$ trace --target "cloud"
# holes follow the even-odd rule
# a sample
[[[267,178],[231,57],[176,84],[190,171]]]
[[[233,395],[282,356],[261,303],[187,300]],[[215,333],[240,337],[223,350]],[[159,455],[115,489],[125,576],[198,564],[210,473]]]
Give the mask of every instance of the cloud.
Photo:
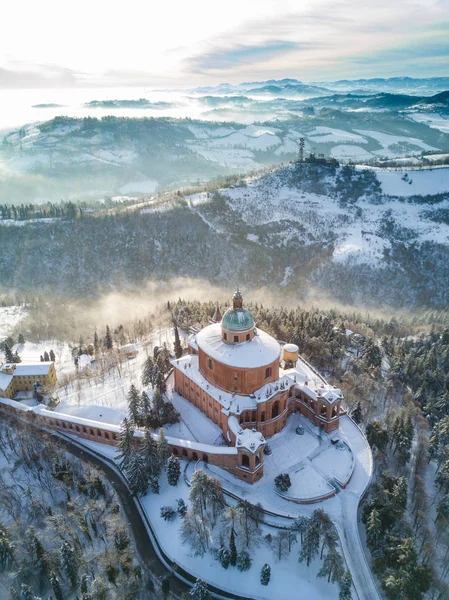
[[[299,49],[301,45],[295,42],[288,41],[272,40],[259,45],[245,45],[241,44],[228,48],[219,48],[191,58],[188,61],[190,67],[193,72],[202,72],[212,70],[224,70],[231,69],[238,66],[264,62],[273,58]]]
[[[70,69],[56,65],[40,65],[17,62],[12,64],[10,68],[4,68],[0,67],[0,88],[4,89],[17,88],[27,88],[64,87],[70,87],[78,83],[82,75]]]

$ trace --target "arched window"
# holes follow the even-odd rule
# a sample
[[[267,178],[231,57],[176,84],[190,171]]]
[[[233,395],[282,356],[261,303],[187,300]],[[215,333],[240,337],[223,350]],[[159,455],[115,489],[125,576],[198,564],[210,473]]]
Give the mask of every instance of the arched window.
[[[241,463],[242,467],[247,468],[249,468],[250,465],[249,456],[245,454],[242,454],[242,459]]]
[[[250,334],[248,334],[250,333],[246,334],[246,341],[249,341],[250,339]]]
[[[172,450],[173,455],[178,456],[179,452],[178,454],[178,450],[175,446]]]
[[[267,378],[271,377],[272,373],[272,369],[271,367],[267,367],[265,371],[265,378]]]
[[[272,419],[276,418],[279,414],[279,401],[277,401],[273,404],[272,409]]]
[[[261,462],[260,457],[261,456],[257,455],[255,457],[255,463],[257,467],[260,463]]]
[[[182,454],[184,457],[188,457],[188,453],[186,449],[185,448],[182,450]]]
[[[234,343],[238,343],[239,341],[239,336],[234,336]]]
[[[196,452],[193,452],[192,455],[192,459],[196,461],[198,460],[198,456]]]
[[[203,454],[202,456],[202,460],[206,463],[208,463],[208,456],[207,454]]]
[[[209,358],[207,362],[208,366],[209,369],[212,370],[213,370],[213,361]]]
[[[224,332],[224,337],[223,335],[224,339],[225,340],[227,341],[228,337],[227,339],[227,333]]]

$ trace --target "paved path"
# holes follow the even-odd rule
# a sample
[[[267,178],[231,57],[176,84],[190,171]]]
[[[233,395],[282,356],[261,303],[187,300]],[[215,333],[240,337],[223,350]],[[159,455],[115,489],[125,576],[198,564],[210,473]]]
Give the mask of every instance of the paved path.
[[[358,508],[361,501],[371,480],[373,468],[371,451],[354,422],[346,416],[340,419],[340,428],[352,450],[356,460],[353,476],[348,486],[338,497],[341,508],[341,517],[336,523],[340,536],[344,553],[353,578],[354,586],[357,592],[359,600],[378,600],[382,597],[378,589],[370,568],[367,562],[358,527]]]

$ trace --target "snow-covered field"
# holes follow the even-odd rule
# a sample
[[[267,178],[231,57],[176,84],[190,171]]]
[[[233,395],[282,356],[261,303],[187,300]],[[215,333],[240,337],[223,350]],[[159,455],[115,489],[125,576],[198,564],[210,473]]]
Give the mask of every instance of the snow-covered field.
[[[376,175],[382,186],[383,191],[386,195],[408,197],[414,195],[428,195],[449,192],[449,168],[433,168],[435,169],[411,170],[403,170],[375,169]]]
[[[19,306],[7,306],[3,307],[0,307],[0,342],[5,338],[11,334],[14,328],[28,313],[23,307]]]
[[[415,121],[420,123],[424,123],[430,127],[437,129],[445,133],[449,133],[449,119],[441,115],[429,113],[410,113],[408,116]]]

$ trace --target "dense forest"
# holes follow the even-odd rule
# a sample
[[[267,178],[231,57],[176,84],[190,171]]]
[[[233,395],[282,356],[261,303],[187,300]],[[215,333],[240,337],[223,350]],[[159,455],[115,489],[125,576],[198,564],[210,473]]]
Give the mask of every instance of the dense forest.
[[[167,282],[178,277],[195,277],[221,286],[222,281],[245,282],[252,288],[270,286],[295,299],[315,294],[353,305],[375,306],[444,308],[448,301],[448,289],[440,283],[449,277],[447,253],[443,232],[430,239],[430,232],[447,222],[446,193],[399,199],[406,206],[418,206],[424,236],[401,222],[392,212],[373,171],[325,164],[295,164],[259,175],[257,186],[250,188],[241,177],[231,177],[208,186],[163,194],[138,203],[134,200],[119,202],[107,198],[103,203],[48,203],[38,206],[1,204],[0,211],[8,227],[1,224],[0,275],[2,290],[39,293],[51,292],[66,297],[93,297],[103,290],[135,290],[153,281]],[[365,254],[349,256],[347,260],[336,258],[340,247],[345,247],[346,236],[359,229]],[[381,207],[381,217],[375,230],[363,220],[369,217],[370,207]],[[288,190],[290,195],[287,202],[279,200]],[[369,195],[371,206],[360,207]]]
[[[141,563],[117,496],[111,485],[93,468],[82,463],[68,454],[57,440],[14,417],[1,417],[0,429],[0,597],[7,598],[7,589],[14,600],[52,597],[57,599],[81,597],[85,600],[126,599],[131,600],[152,598],[155,585],[152,576]]]

